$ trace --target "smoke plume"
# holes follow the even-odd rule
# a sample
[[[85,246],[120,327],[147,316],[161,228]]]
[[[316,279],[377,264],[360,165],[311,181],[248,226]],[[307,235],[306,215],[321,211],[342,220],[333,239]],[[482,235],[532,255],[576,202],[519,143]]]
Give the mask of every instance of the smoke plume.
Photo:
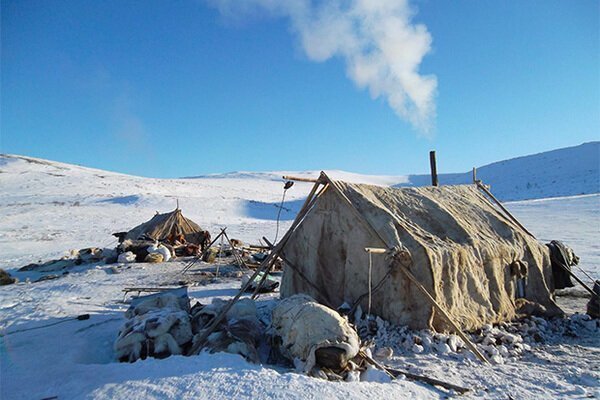
[[[290,18],[291,29],[297,36],[301,46],[309,59],[320,62],[338,56],[345,60],[347,76],[361,89],[367,88],[373,98],[383,97],[398,116],[408,121],[421,132],[426,134],[430,131],[435,115],[435,97],[437,81],[435,76],[419,74],[419,66],[424,56],[430,51],[432,39],[425,25],[412,23],[414,12],[407,0],[325,0],[321,1],[303,0],[208,0],[226,17],[239,18],[243,16],[268,14],[273,16]]]

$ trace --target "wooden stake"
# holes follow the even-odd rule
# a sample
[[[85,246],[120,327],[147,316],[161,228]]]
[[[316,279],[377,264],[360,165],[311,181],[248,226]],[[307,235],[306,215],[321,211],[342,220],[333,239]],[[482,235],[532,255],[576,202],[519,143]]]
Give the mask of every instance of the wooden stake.
[[[431,174],[432,186],[438,186],[438,179],[436,161],[436,156],[435,151],[430,151],[430,162]]]
[[[477,183],[477,171],[476,167],[473,167],[472,171],[472,175],[473,183]]]
[[[387,373],[391,378],[396,378],[400,375],[405,375],[409,379],[414,380],[421,381],[434,386],[440,386],[445,388],[449,390],[453,390],[461,394],[464,394],[472,389],[462,387],[433,378],[428,377],[415,374],[405,371],[403,371],[391,368],[383,364],[378,362],[361,350],[359,354],[362,358],[371,364]]]
[[[384,248],[378,248],[366,247],[365,250],[367,253],[378,254],[384,254],[388,252],[388,250]]]

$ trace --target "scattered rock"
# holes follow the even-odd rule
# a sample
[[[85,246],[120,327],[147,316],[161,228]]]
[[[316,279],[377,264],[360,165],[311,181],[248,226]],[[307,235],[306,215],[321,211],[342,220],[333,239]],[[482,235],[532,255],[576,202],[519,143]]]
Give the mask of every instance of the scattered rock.
[[[11,277],[11,275],[9,273],[2,269],[0,269],[0,286],[12,284],[18,281],[16,280],[18,279]]]

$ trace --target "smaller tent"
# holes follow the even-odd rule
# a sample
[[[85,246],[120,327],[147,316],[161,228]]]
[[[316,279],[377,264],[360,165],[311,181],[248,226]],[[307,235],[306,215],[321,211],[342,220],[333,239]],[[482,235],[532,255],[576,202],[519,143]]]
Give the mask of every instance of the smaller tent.
[[[157,213],[152,219],[135,227],[125,234],[124,239],[136,240],[144,237],[162,241],[167,240],[171,242],[180,235],[183,235],[186,242],[204,246],[210,239],[210,234],[193,221],[183,216],[181,210],[178,208],[171,212],[161,214]]]

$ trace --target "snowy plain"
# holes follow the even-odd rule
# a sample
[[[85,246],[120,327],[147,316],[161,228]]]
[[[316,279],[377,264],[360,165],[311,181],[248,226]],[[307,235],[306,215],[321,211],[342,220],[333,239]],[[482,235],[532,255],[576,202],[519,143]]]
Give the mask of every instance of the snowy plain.
[[[123,287],[132,286],[177,285],[184,263],[174,262],[156,265],[136,264],[116,271],[105,265],[80,266],[61,279],[0,287],[0,351],[0,399],[39,399],[56,396],[60,399],[96,398],[163,399],[196,398],[290,398],[442,398],[454,395],[444,390],[402,379],[387,383],[361,382],[346,383],[328,382],[268,366],[249,364],[239,356],[227,354],[204,354],[194,357],[174,356],[164,360],[151,359],[123,365],[114,359],[112,345],[124,318]],[[277,229],[276,216],[282,193],[282,172],[264,173],[235,173],[184,179],[157,179],[143,178],[25,157],[0,156],[0,266],[23,280],[38,278],[33,273],[15,273],[17,268],[28,263],[60,256],[69,250],[93,246],[115,246],[111,232],[126,230],[150,218],[156,211],[165,212],[174,209],[178,203],[184,214],[215,234],[219,228],[227,227],[230,236],[255,244],[263,235],[272,240]],[[600,339],[597,331],[582,331],[577,338],[558,337],[535,347],[518,361],[501,365],[485,366],[466,358],[434,354],[407,354],[393,359],[393,365],[476,389],[464,398],[600,398]],[[581,266],[596,278],[600,278],[600,194],[572,196],[581,190],[572,184],[571,196],[509,203],[508,207],[543,243],[552,239],[564,240],[582,258]],[[189,288],[193,301],[209,302],[211,298],[234,296],[240,284],[239,280],[224,280],[211,284]],[[287,192],[281,215],[280,235],[286,230],[310,188],[310,184],[298,182]],[[330,171],[333,178],[383,185],[417,184],[410,176],[378,177]],[[92,315],[87,321],[67,320],[84,312]],[[58,323],[51,327],[9,334],[17,330]],[[293,172],[294,175],[316,176],[316,172]],[[589,173],[592,181],[597,172]]]

